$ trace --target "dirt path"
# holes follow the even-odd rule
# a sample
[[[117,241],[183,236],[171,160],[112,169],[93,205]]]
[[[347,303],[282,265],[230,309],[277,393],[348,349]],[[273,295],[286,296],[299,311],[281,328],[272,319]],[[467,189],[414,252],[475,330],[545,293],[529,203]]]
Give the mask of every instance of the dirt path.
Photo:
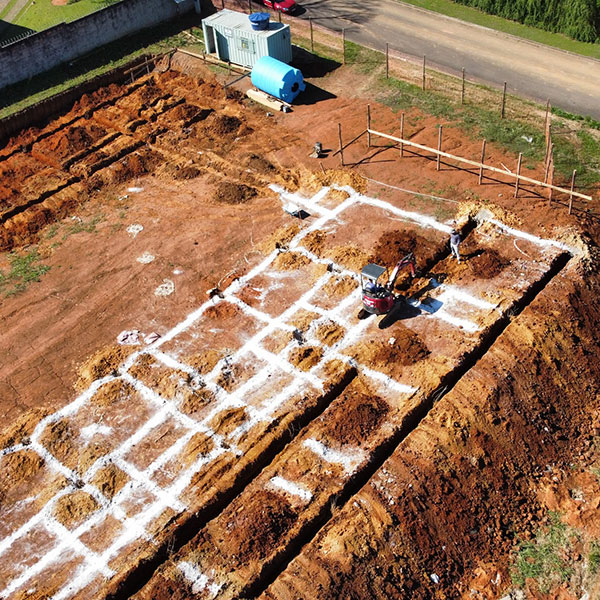
[[[559,50],[398,2],[375,0],[366,7],[364,3],[353,0],[329,0],[326,4],[318,0],[308,0],[302,3],[307,9],[307,14],[317,19],[321,24],[336,30],[346,29],[347,39],[384,51],[386,42],[390,43],[390,48],[410,57],[417,57],[420,61],[425,54],[428,62],[452,73],[459,73],[464,66],[468,77],[500,87],[507,81],[509,91],[543,102],[550,98],[552,105],[579,114],[600,118],[600,108],[597,100],[600,95],[600,61],[564,52]]]

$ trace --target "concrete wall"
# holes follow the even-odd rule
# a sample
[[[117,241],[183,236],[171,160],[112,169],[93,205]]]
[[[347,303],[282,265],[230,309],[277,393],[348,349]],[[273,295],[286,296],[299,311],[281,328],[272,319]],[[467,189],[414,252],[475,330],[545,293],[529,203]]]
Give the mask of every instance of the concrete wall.
[[[61,24],[4,47],[0,49],[0,88],[34,76],[91,51],[98,47],[143,29],[174,18],[179,15],[194,9],[194,0],[122,0],[121,2],[100,10],[68,24]]]

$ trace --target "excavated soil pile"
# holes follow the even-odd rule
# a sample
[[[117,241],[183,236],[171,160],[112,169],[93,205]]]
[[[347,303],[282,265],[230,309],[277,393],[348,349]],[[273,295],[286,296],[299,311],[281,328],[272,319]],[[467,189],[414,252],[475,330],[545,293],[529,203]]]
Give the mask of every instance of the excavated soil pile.
[[[503,269],[509,265],[509,261],[503,258],[498,252],[493,249],[489,249],[477,254],[471,258],[467,256],[465,258],[468,262],[470,270],[477,276],[483,279],[491,279],[503,271]]]
[[[219,184],[216,189],[215,198],[218,202],[226,204],[242,204],[246,203],[257,195],[257,190],[246,185],[227,181],[224,181]]]
[[[287,501],[278,494],[265,490],[256,497],[250,510],[245,506],[240,506],[231,518],[228,545],[231,549],[231,559],[235,565],[246,564],[254,559],[264,558],[276,547],[281,537],[289,530],[296,520],[296,513]],[[264,515],[268,515],[268,519],[264,519]]]
[[[359,446],[367,440],[372,432],[379,428],[384,421],[389,410],[389,406],[385,400],[374,394],[365,387],[360,394],[353,391],[345,391],[341,396],[341,403],[337,405],[331,415],[333,426],[329,436],[341,445]]]
[[[389,340],[376,340],[372,339],[352,347],[352,356],[366,364],[391,365],[398,364],[408,366],[427,358],[431,353],[418,334],[400,323],[395,323]]]

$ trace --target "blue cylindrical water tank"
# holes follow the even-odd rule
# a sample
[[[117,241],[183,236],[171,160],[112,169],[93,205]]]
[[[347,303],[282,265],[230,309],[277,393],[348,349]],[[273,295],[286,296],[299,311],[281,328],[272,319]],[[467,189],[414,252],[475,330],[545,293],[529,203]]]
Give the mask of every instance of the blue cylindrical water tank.
[[[249,15],[249,19],[253,30],[268,30],[270,17],[268,13],[256,12]]]
[[[305,85],[302,74],[298,69],[292,67],[287,64],[269,56],[263,56],[257,60],[252,70],[251,76],[251,80],[254,86],[263,91],[283,101],[290,103],[295,99],[300,92],[305,90]]]

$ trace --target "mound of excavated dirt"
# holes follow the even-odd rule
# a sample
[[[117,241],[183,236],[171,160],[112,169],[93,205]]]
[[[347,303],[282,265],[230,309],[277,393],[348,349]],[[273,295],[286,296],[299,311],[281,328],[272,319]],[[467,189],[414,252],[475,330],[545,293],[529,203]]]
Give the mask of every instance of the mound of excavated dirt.
[[[432,260],[440,248],[439,243],[437,244],[419,235],[412,231],[400,230],[388,231],[380,237],[374,248],[370,261],[386,266],[392,269],[399,259],[403,257],[410,252],[414,252],[417,268],[421,268]],[[400,273],[399,284],[408,276],[409,271],[407,270]]]
[[[179,405],[180,410],[186,414],[191,415],[199,411],[210,403],[214,401],[215,397],[214,393],[204,387],[203,389],[196,390],[191,393],[185,391],[183,400],[182,400]]]
[[[371,365],[375,368],[382,368],[387,365],[397,364],[408,366],[426,358],[430,352],[418,334],[409,329],[401,323],[397,323],[390,330],[390,338],[386,340],[377,340],[371,339],[353,346],[350,354],[361,363]]]
[[[232,432],[247,419],[246,407],[235,407],[226,409],[216,415],[211,421],[209,425],[214,431],[219,431],[222,435],[226,436]]]
[[[494,249],[487,249],[476,256],[468,259],[467,263],[472,273],[477,277],[484,279],[490,279],[497,276],[499,274],[510,264],[510,261],[504,258]]]
[[[185,359],[185,363],[191,366],[195,369],[202,375],[209,373],[214,368],[217,363],[224,355],[224,353],[212,349],[208,349],[189,356]],[[221,306],[227,305],[233,307],[233,305],[229,303],[225,303],[216,306]],[[208,309],[207,311],[218,308],[215,306]]]
[[[94,142],[106,134],[106,130],[93,123],[85,127],[79,126],[73,126],[59,133],[52,138],[48,145],[49,149],[61,159],[65,158],[75,153],[85,150]]]
[[[320,361],[322,354],[322,349],[317,347],[309,346],[301,346],[290,351],[289,362],[304,371],[307,371]]]
[[[94,486],[98,488],[107,499],[112,499],[127,482],[129,478],[124,472],[115,465],[111,463],[106,466],[99,469],[95,474],[91,482]]]
[[[345,298],[358,287],[358,282],[350,276],[334,276],[322,287],[323,294],[331,298]]]
[[[246,167],[254,170],[262,174],[273,174],[276,170],[275,166],[268,160],[263,157],[253,153],[248,156],[244,162],[245,162]]]
[[[82,364],[79,368],[79,379],[77,383],[78,389],[85,389],[95,380],[110,375],[116,375],[118,368],[122,363],[131,353],[135,351],[135,346],[111,345],[95,353]]]
[[[55,505],[54,511],[54,515],[59,522],[71,529],[80,523],[98,508],[98,504],[94,498],[87,493],[80,490],[66,495],[59,498]]]
[[[230,135],[236,133],[239,129],[242,123],[238,117],[234,116],[219,114],[215,114],[208,126],[210,132],[218,136]]]
[[[44,461],[36,452],[24,450],[12,453],[0,458],[0,502],[2,502],[8,491],[15,487],[15,482],[25,485],[35,477],[39,472],[43,465]]]
[[[299,225],[295,223],[293,223],[279,228],[270,236],[266,240],[260,244],[260,250],[266,254],[268,254],[276,249],[286,247],[289,243],[301,229]]]
[[[283,536],[287,533],[294,523],[297,515],[287,500],[280,495],[266,490],[258,492],[254,497],[252,505],[240,507],[232,517],[229,546],[234,553],[231,558],[235,564],[246,564],[250,561],[263,558],[275,549]]]
[[[327,237],[327,233],[323,231],[319,230],[315,230],[303,237],[301,241],[301,245],[311,252],[318,256],[322,256],[322,250],[324,246]]]
[[[337,403],[329,418],[333,428],[328,432],[328,436],[333,438],[341,445],[359,446],[369,438],[370,433],[379,427],[384,420],[389,410],[389,405],[381,398],[371,392],[365,385],[353,384],[346,389],[341,397],[341,403]]]
[[[344,246],[342,247],[336,247],[332,253],[332,257],[335,262],[352,271],[359,273],[366,264],[370,262],[370,255],[355,246]]]
[[[237,183],[229,181],[222,181],[217,187],[215,194],[215,198],[218,202],[226,204],[243,204],[249,201],[257,195],[257,190],[244,184]]]
[[[278,270],[295,270],[310,263],[310,259],[302,254],[293,251],[291,252],[280,252],[273,262],[273,267]]]
[[[308,175],[303,180],[303,185],[310,190],[318,190],[325,186],[337,185],[340,186],[350,186],[355,190],[362,193],[366,192],[367,186],[367,182],[361,175],[356,172],[351,170],[333,169],[329,169],[324,172],[316,172]]]
[[[327,321],[321,324],[316,328],[315,337],[322,343],[330,347],[343,338],[345,334],[344,328],[331,321]]]

